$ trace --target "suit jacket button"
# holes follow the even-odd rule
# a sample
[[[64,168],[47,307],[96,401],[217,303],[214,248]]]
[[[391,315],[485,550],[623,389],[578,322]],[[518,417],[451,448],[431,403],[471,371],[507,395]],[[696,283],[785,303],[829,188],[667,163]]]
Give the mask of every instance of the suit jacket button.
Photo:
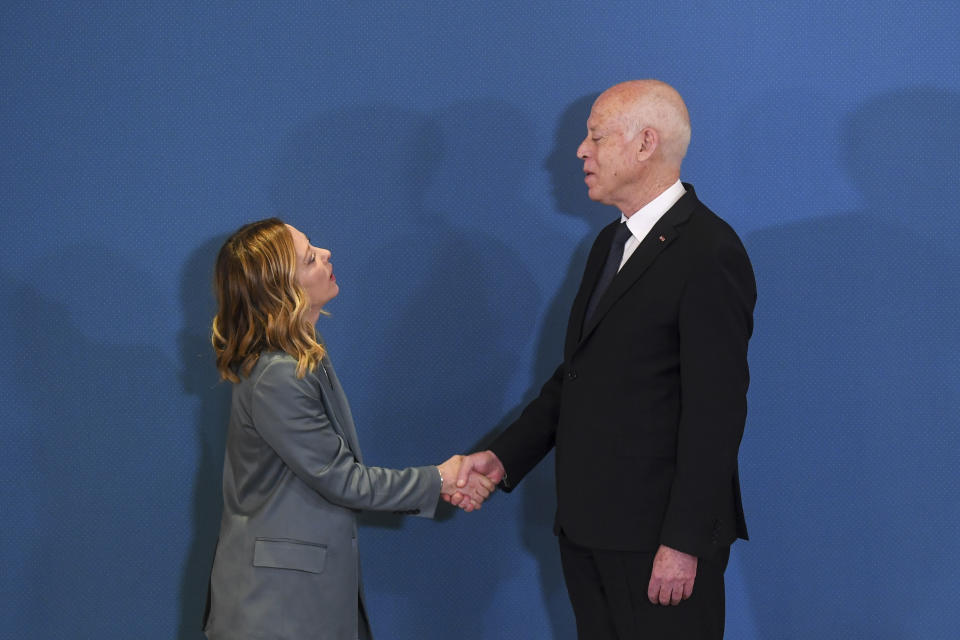
[[[568,380],[575,380],[577,377],[577,371],[572,369],[568,371],[567,376]]]

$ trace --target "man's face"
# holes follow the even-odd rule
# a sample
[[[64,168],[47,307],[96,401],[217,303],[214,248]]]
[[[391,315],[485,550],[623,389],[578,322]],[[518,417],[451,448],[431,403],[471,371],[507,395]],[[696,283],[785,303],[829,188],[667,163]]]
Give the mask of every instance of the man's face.
[[[635,139],[630,139],[630,132],[624,106],[618,97],[603,94],[595,102],[587,122],[587,134],[577,150],[577,155],[584,163],[583,167],[589,197],[593,200],[614,206],[629,203],[631,192],[635,190],[638,178],[637,143]]]

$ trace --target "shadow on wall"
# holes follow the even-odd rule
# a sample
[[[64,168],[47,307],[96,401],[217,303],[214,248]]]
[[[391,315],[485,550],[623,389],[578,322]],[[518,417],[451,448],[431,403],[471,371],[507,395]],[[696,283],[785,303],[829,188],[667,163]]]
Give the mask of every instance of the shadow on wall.
[[[219,530],[222,506],[222,472],[231,388],[229,382],[220,382],[210,341],[211,321],[216,312],[216,303],[212,287],[213,270],[217,254],[227,235],[223,235],[208,239],[189,255],[181,272],[180,285],[180,299],[183,319],[178,338],[180,354],[180,381],[184,393],[197,398],[199,402],[195,409],[194,426],[198,455],[193,486],[192,535],[189,553],[183,568],[180,595],[180,617],[177,640],[199,640],[203,638],[201,626],[205,606],[209,576]]]
[[[787,639],[830,638],[918,639],[952,637],[960,622],[954,603],[960,562],[951,550],[960,523],[955,501],[960,484],[956,472],[960,435],[955,426],[960,410],[960,250],[960,225],[955,207],[960,195],[960,95],[929,88],[913,88],[878,96],[843,121],[844,163],[868,206],[753,233],[746,241],[758,275],[759,297],[755,338],[751,347],[753,381],[750,423],[741,458],[749,487],[746,497],[752,541],[741,556],[760,635]]]
[[[5,356],[17,372],[13,387],[29,411],[25,421],[34,445],[20,472],[31,479],[31,496],[35,527],[29,549],[30,591],[41,596],[26,605],[28,628],[6,628],[16,637],[108,637],[120,627],[139,638],[156,634],[156,610],[172,600],[163,571],[178,560],[170,543],[171,515],[182,513],[178,465],[186,466],[171,425],[177,425],[178,409],[169,399],[176,377],[174,366],[152,342],[144,327],[158,314],[153,296],[159,288],[150,276],[105,246],[65,245],[25,266],[29,281],[3,277],[5,324],[15,341]]]
[[[569,253],[569,244],[558,224],[532,228],[529,218],[538,205],[524,200],[520,180],[535,165],[530,116],[510,104],[493,101],[464,101],[430,114],[379,104],[329,112],[295,129],[283,141],[276,193],[279,212],[331,250],[342,291],[320,323],[352,402],[368,463],[392,466],[435,462],[464,449],[502,416],[506,390],[531,339],[542,294],[520,253],[542,260]],[[480,637],[523,638],[544,636],[546,624],[555,640],[574,638],[574,624],[562,579],[552,528],[555,503],[552,455],[527,478],[515,497],[499,496],[477,514],[443,514],[440,525],[386,515],[367,515],[362,548],[374,629],[403,629],[404,633],[434,635],[443,627]],[[576,153],[595,94],[576,100],[563,113],[556,126],[554,146],[544,165],[551,175],[555,205],[562,212],[585,220],[590,231],[569,258],[570,266],[537,339],[531,398],[560,361],[568,314],[593,236],[617,212],[588,201]],[[471,607],[452,607],[424,617],[420,594],[455,593]],[[531,556],[541,590],[530,594],[524,556]],[[519,525],[523,550],[511,551],[510,529]],[[469,541],[470,557],[465,562],[457,540]],[[417,571],[397,559],[417,557]],[[518,413],[519,407],[497,426],[502,429]],[[431,549],[426,557],[415,549]]]
[[[555,128],[553,146],[543,165],[550,173],[554,207],[560,213],[584,220],[588,229],[569,258],[567,270],[559,288],[548,306],[542,330],[538,337],[533,376],[527,398],[532,399],[538,394],[542,385],[561,362],[570,309],[580,284],[588,253],[600,229],[618,216],[617,209],[589,200],[584,182],[583,163],[576,156],[576,151],[585,134],[586,122],[594,101],[599,94],[593,93],[575,100],[562,113]],[[554,492],[552,471],[549,480],[549,491]],[[553,515],[552,509],[548,519],[552,529]],[[518,416],[522,406],[515,409]]]
[[[583,95],[565,108],[557,122],[554,133],[554,144],[543,165],[550,173],[553,199],[556,209],[565,214],[585,219],[598,233],[600,229],[616,217],[617,213],[614,208],[590,200],[584,180],[583,163],[577,156],[577,151],[586,134],[586,124],[593,104],[600,92]],[[589,238],[591,245],[596,233]]]
[[[558,266],[567,260],[568,265],[559,288],[547,306],[540,332],[536,338],[532,378],[525,399],[532,400],[563,359],[563,346],[571,307],[579,285],[589,250],[599,230],[617,216],[616,210],[589,200],[583,179],[582,162],[576,156],[576,150],[583,138],[591,107],[598,94],[585,95],[574,101],[562,112],[554,130],[554,144],[543,165],[550,173],[554,208],[560,213],[585,220],[588,229],[571,256],[559,258]],[[554,455],[552,451],[523,481],[518,489],[524,504],[523,541],[528,552],[537,558],[540,569],[540,587],[550,616],[553,640],[573,640],[576,636],[575,623],[564,583],[556,541],[552,531],[556,507]],[[505,427],[518,417],[526,403],[510,412],[501,425]]]
[[[15,637],[27,637],[35,627],[32,606],[45,598],[42,581],[36,579],[36,565],[43,553],[44,541],[37,539],[42,515],[47,511],[43,504],[45,474],[40,465],[41,454],[50,436],[38,429],[40,422],[35,414],[36,396],[24,392],[20,385],[23,372],[35,368],[33,353],[22,344],[23,327],[40,308],[31,302],[36,295],[31,289],[12,275],[0,270],[0,306],[3,310],[4,321],[0,325],[0,346],[7,362],[0,372],[0,386],[5,392],[0,408],[0,427],[3,433],[3,447],[0,451],[0,500],[4,525],[0,538],[3,549],[0,577],[0,596],[3,602],[4,627]]]
[[[425,196],[442,163],[453,172],[443,174],[453,192],[481,195],[471,166],[458,159],[476,152],[476,166],[492,165],[493,145],[481,133],[510,107],[494,104],[463,105],[435,116],[378,103],[327,113],[293,131],[284,141],[277,193],[279,209],[292,220],[316,230],[330,246],[342,293],[328,307],[334,315],[319,322],[352,403],[367,464],[397,467],[436,463],[465,448],[500,415],[508,375],[527,340],[540,294],[520,257],[493,234],[462,226],[464,216],[494,216],[491,227],[520,208],[516,189],[484,185],[497,190],[500,212],[480,212],[480,203],[469,197],[448,209],[427,202]],[[490,637],[488,609],[500,583],[510,574],[509,540],[487,533],[496,511],[491,504],[478,514],[446,514],[439,523],[388,515],[367,515],[362,538],[365,583],[374,630],[394,629],[405,637],[433,637],[444,629],[471,637]],[[452,593],[471,606],[428,607],[423,604]],[[472,132],[457,141],[456,149],[446,148],[448,127]],[[327,228],[323,221],[334,215],[337,222]],[[463,544],[471,549],[465,559]]]

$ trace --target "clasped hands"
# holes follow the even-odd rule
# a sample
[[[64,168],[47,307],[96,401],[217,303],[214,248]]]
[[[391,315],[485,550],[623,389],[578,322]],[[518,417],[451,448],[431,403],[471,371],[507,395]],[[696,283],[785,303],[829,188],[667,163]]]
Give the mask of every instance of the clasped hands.
[[[443,479],[441,494],[443,500],[468,512],[481,508],[482,502],[494,492],[496,484],[502,480],[505,474],[504,468],[497,457],[490,451],[484,451],[465,456],[457,454],[438,466]]]

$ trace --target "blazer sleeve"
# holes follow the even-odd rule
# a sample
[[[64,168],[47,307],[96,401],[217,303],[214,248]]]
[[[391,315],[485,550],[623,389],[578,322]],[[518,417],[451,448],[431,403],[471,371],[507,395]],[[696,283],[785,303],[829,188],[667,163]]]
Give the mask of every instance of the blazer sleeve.
[[[752,316],[756,295],[754,275],[746,253],[738,242],[722,245],[688,280],[681,300],[679,318],[681,402],[675,474],[661,532],[661,544],[699,556],[710,553],[720,529],[731,525],[720,520],[731,516],[732,484],[736,481],[737,456],[747,412],[746,395],[749,382],[747,347],[752,330]]]
[[[435,466],[412,467],[401,470],[369,466],[360,463],[331,423],[324,405],[308,374],[302,380],[295,377],[296,362],[291,359],[280,359],[268,364],[255,382],[252,394],[251,410],[254,426],[263,439],[298,477],[330,502],[346,507],[360,510],[401,512],[432,518],[436,509],[441,486],[440,474]]]

